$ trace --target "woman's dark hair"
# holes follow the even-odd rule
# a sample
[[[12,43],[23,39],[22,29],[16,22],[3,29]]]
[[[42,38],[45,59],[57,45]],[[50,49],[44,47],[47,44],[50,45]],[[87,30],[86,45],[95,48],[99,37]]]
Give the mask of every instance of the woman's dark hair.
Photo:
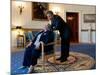
[[[54,15],[52,11],[47,11],[46,15],[47,14]]]

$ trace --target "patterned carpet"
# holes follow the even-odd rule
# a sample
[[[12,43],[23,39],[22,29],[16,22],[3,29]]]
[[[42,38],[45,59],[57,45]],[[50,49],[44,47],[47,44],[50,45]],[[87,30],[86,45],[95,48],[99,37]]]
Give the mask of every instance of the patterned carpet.
[[[49,60],[52,59],[52,56],[49,57],[48,62],[46,64],[45,70],[42,70],[41,65],[42,61],[41,63],[41,58],[39,59],[38,64],[35,68],[35,73],[48,72],[53,72],[64,71],[68,71],[83,70],[89,70],[97,68],[95,67],[96,63],[95,64],[96,59],[95,55],[96,51],[95,45],[91,44],[80,44],[78,45],[71,45],[70,52],[71,50],[70,55],[71,56],[73,56],[78,59],[77,60],[74,64],[54,64],[51,62]],[[24,50],[20,50],[22,51],[14,52],[11,54],[11,73],[12,75],[21,74],[27,74],[28,68],[24,69],[17,69],[22,65]],[[58,55],[59,52],[58,51],[61,51],[60,50],[59,46],[57,49],[58,50],[57,52]]]
[[[39,73],[42,72],[52,72],[65,71],[70,71],[83,70],[87,70],[91,69],[94,65],[95,64],[95,60],[91,57],[88,55],[82,53],[74,52],[70,52],[70,60],[73,60],[74,58],[77,60],[72,63],[68,63],[67,61],[62,63],[60,63],[56,61],[56,65],[53,60],[53,56],[50,56],[47,63],[45,65],[45,69],[43,70],[41,65],[43,64],[39,63],[40,62],[42,62],[40,58],[39,62],[38,63],[40,64],[35,67],[35,72]],[[58,51],[56,55],[58,55],[56,57],[60,56],[59,55],[59,53]]]

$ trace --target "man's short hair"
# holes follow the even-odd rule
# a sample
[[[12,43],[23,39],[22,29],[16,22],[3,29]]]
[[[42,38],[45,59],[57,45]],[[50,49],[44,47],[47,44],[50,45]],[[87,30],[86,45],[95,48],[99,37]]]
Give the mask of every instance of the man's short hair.
[[[47,11],[47,14],[54,15],[52,11]]]

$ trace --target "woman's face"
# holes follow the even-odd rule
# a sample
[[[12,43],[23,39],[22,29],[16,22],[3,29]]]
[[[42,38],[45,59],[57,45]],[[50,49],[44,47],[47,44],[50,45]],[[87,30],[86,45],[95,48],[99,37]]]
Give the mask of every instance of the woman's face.
[[[48,20],[52,20],[53,19],[53,15],[49,14],[47,14],[47,18]]]

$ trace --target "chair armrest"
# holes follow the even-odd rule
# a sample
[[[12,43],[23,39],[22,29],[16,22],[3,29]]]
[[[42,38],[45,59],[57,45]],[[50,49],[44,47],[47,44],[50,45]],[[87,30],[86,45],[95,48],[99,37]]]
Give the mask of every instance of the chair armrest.
[[[42,42],[40,42],[44,44],[44,46],[53,45],[57,42],[57,41],[53,42],[51,42],[47,44],[45,44]]]

